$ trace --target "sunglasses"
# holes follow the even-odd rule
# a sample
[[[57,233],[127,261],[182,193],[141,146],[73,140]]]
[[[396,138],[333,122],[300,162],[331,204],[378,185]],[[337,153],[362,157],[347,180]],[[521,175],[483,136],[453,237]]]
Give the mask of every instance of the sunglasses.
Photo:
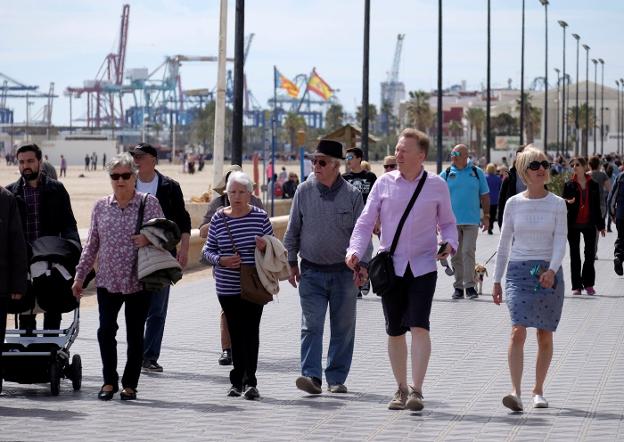
[[[457,157],[461,156],[461,152],[459,151],[453,151],[449,154],[453,157]]]
[[[311,161],[313,165],[319,164],[321,168],[322,167],[326,167],[328,163],[326,160],[320,159],[312,159]]]
[[[395,164],[391,164],[387,165],[383,165],[384,169],[394,169],[398,166]]]
[[[121,177],[124,181],[128,181],[133,175],[132,173],[128,172],[127,173],[123,173],[119,174],[120,173],[114,173],[110,174],[110,178],[115,181],[118,181]]]
[[[534,161],[530,162],[527,168],[528,169],[535,171],[539,170],[540,166],[544,168],[544,170],[549,170],[551,165],[548,161],[544,160],[542,161]]]
[[[350,154],[349,154],[345,156],[346,160],[352,160],[354,157],[354,155]]]

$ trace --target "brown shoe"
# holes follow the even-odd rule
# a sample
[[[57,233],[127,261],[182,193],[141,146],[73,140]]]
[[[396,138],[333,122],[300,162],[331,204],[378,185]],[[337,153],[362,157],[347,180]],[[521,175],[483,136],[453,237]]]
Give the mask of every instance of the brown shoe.
[[[424,407],[423,397],[421,393],[415,390],[411,385],[409,388],[409,393],[405,404],[405,408],[411,411],[421,411]]]
[[[404,410],[407,400],[408,392],[399,388],[395,393],[393,398],[388,404],[388,409],[393,410]]]

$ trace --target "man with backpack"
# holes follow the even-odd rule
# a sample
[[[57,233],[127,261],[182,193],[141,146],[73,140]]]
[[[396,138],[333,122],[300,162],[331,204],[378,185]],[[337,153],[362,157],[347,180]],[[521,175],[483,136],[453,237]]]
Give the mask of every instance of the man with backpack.
[[[474,275],[476,243],[480,225],[485,232],[489,225],[489,215],[490,205],[488,184],[483,171],[469,160],[467,147],[460,143],[453,148],[451,155],[452,165],[439,175],[446,181],[449,188],[452,206],[456,219],[458,232],[459,246],[451,261],[455,271],[454,292],[451,299],[464,299],[464,288],[468,299],[478,299],[478,294],[475,288]],[[481,207],[484,211],[481,217]]]

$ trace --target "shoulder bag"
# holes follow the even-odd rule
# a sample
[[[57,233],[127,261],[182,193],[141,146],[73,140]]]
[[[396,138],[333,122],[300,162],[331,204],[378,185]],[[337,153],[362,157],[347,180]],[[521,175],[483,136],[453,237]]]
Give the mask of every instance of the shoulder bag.
[[[241,299],[245,300],[252,303],[260,305],[264,305],[273,300],[273,295],[266,290],[259,277],[257,269],[255,265],[243,264],[241,262],[240,269],[240,273]],[[228,224],[226,216],[223,212],[223,219],[228,235],[232,243],[234,252],[239,253]]]
[[[394,270],[393,258],[392,257],[396,249],[403,226],[417,198],[423,187],[427,176],[427,172],[423,170],[423,174],[412,197],[409,202],[397,227],[390,250],[380,252],[369,262],[368,269],[369,278],[372,284],[374,292],[379,296],[386,296],[395,288],[396,280],[396,276]]]

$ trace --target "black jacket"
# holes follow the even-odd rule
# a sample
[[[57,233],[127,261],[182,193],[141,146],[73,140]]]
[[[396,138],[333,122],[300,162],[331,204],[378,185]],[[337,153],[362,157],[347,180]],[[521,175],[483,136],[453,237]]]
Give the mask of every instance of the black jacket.
[[[497,221],[502,224],[503,218],[504,209],[507,201],[510,197],[516,194],[517,172],[516,168],[512,167],[509,171],[507,179],[504,179],[502,182],[500,191],[499,196],[497,214]]]
[[[75,218],[71,206],[70,197],[62,183],[48,177],[42,173],[39,184],[40,190],[40,236],[59,236],[80,242],[80,239]],[[21,177],[18,181],[7,186],[7,189],[14,194],[17,200],[23,226],[25,231],[27,207],[24,198],[24,181]]]
[[[588,196],[589,200],[589,224],[594,226],[599,230],[605,229],[605,225],[600,206],[600,191],[599,184],[588,177],[586,182],[589,187],[589,192]],[[562,197],[566,200],[574,198],[574,203],[570,204],[566,202],[567,208],[568,227],[572,227],[576,224],[576,220],[579,210],[581,198],[577,183],[572,180],[570,180],[565,183]]]
[[[27,286],[27,273],[28,265],[27,260],[26,245],[20,216],[16,200],[10,192],[0,187],[0,297],[5,297],[12,293],[18,293],[25,294]]]
[[[191,219],[189,214],[186,210],[182,191],[178,182],[156,171],[158,178],[158,185],[156,197],[161,205],[165,218],[175,222],[179,228],[181,233],[186,233],[190,234],[191,228]]]

